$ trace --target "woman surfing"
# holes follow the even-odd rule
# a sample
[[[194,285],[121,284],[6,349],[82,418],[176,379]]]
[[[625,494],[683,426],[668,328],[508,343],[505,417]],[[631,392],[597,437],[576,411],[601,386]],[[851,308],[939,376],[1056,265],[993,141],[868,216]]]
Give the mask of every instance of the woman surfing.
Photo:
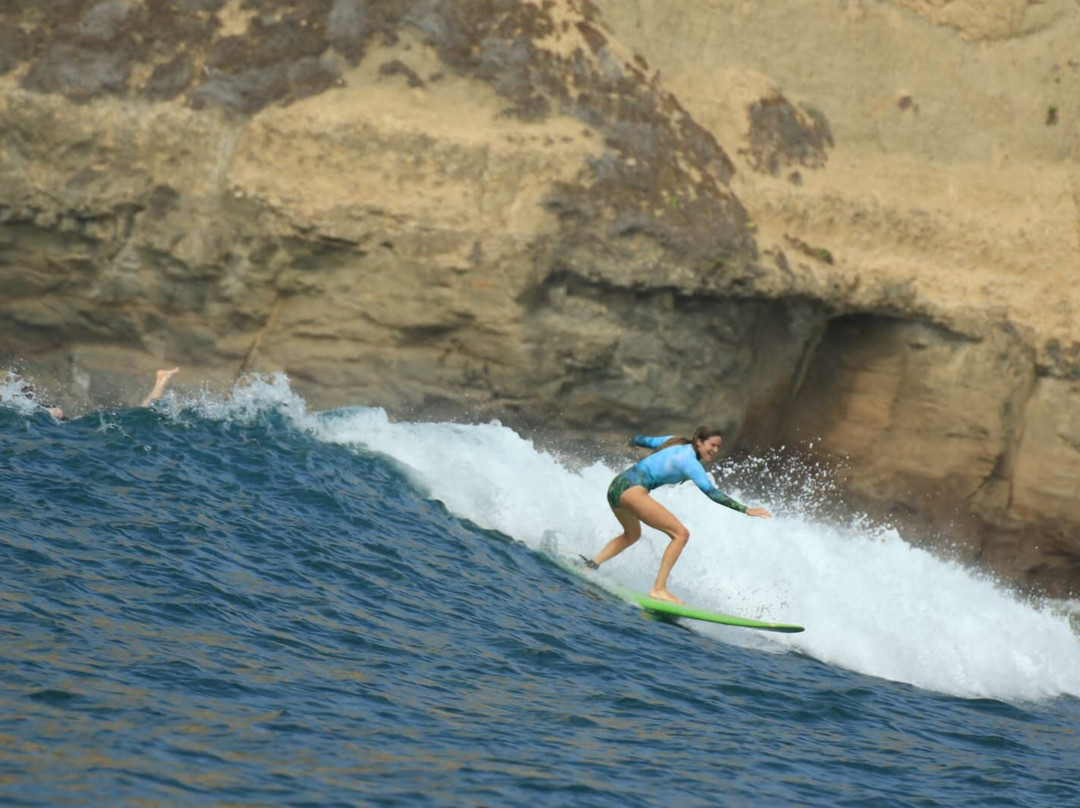
[[[705,469],[705,464],[716,460],[722,441],[721,431],[709,426],[698,426],[691,439],[675,436],[651,437],[636,435],[629,440],[629,445],[656,450],[652,454],[616,476],[607,490],[607,501],[624,531],[612,540],[591,560],[585,559],[587,567],[593,569],[627,549],[640,538],[642,522],[667,535],[670,542],[663,555],[650,597],[674,603],[684,603],[667,589],[667,580],[672,568],[689,540],[689,531],[670,511],[651,497],[650,491],[660,486],[691,480],[714,502],[754,517],[769,518],[773,515],[764,508],[748,507],[738,502],[716,488]]]

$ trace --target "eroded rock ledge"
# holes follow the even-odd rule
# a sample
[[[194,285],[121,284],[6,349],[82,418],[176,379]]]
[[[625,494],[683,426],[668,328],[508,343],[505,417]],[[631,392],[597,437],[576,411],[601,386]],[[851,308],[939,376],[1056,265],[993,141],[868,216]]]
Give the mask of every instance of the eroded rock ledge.
[[[75,407],[114,402],[161,361],[181,362],[193,376],[225,384],[248,370],[285,370],[315,407],[364,402],[402,413],[500,419],[520,428],[602,438],[717,421],[740,451],[788,445],[842,461],[840,477],[850,501],[951,538],[959,555],[1058,596],[1080,585],[1080,507],[1074,495],[1080,472],[1080,338],[1073,320],[1078,294],[1066,281],[1079,256],[1073,147],[1056,147],[1041,116],[1033,135],[1016,127],[1009,156],[958,130],[948,160],[920,137],[921,117],[960,127],[943,102],[905,85],[880,103],[860,70],[821,87],[793,72],[817,62],[798,53],[772,55],[773,77],[744,52],[817,37],[817,49],[843,51],[845,41],[884,36],[898,55],[936,38],[939,53],[965,59],[979,30],[973,7],[942,21],[916,3],[799,4],[772,20],[767,11],[687,5],[697,30],[667,34],[651,4],[316,0],[52,0],[0,16],[0,256],[4,281],[0,325],[6,356]],[[1018,37],[1043,36],[1042,51],[1080,31],[1077,9],[1055,4],[1036,21],[984,26],[1015,63]],[[1068,62],[1047,57],[1035,70],[1046,89],[1080,90]],[[976,127],[991,108],[985,99],[957,99]],[[1075,122],[1057,119],[1054,133],[1076,134]]]

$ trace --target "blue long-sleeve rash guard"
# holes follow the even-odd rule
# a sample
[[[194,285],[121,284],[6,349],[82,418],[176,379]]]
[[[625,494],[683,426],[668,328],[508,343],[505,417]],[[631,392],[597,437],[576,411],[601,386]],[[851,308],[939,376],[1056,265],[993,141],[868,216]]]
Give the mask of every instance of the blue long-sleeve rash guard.
[[[648,490],[664,485],[679,483],[689,479],[694,482],[701,491],[713,501],[745,514],[747,507],[716,488],[696,454],[692,444],[678,444],[656,451],[623,473]],[[656,450],[672,436],[653,437],[637,435],[629,439],[629,445]]]

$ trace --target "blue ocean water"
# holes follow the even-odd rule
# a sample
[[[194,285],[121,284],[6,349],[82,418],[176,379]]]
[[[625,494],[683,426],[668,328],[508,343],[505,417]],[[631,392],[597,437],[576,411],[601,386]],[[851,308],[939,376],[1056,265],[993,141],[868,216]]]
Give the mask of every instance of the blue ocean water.
[[[692,540],[671,580],[673,590],[703,607],[806,625],[802,635],[771,635],[725,627],[655,621],[554,564],[549,551],[592,553],[618,530],[603,500],[613,469],[542,451],[504,426],[394,422],[374,408],[311,412],[281,376],[249,380],[225,398],[165,399],[153,408],[94,412],[61,424],[32,406],[9,376],[0,400],[0,805],[117,805],[342,806],[364,805],[753,806],[1063,806],[1080,804],[1080,642],[1069,626],[1076,604],[1023,602],[989,581],[913,547],[892,529],[818,521],[812,501],[828,492],[778,485],[730,493],[773,508],[774,520],[751,520],[716,506],[687,485],[657,492],[691,526]],[[663,542],[649,534],[601,571],[614,583],[645,587],[655,570]]]

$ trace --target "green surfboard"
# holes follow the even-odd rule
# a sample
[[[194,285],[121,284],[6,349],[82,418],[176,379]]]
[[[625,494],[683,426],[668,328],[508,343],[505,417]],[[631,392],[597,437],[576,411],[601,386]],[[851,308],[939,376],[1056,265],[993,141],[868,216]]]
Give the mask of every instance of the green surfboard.
[[[643,593],[596,579],[577,561],[560,554],[555,556],[557,563],[562,567],[582,577],[606,591],[630,603],[635,604],[650,612],[664,616],[685,618],[731,626],[767,631],[789,633],[797,633],[805,630],[803,626],[792,624],[765,621],[713,612],[687,604],[677,604],[652,598]]]

